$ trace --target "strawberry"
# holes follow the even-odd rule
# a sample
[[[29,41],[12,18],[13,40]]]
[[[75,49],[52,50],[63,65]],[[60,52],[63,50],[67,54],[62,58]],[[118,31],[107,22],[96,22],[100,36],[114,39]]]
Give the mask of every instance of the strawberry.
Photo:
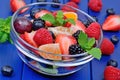
[[[104,80],[120,80],[120,70],[117,68],[111,66],[107,66],[104,71]]]
[[[88,36],[89,37],[94,37],[97,41],[100,37],[101,33],[100,26],[100,24],[96,22],[91,23],[88,27],[89,28],[86,28],[85,32]]]
[[[78,4],[80,1],[81,0],[70,0],[70,1]]]
[[[36,32],[34,31],[30,32],[32,33],[25,32],[25,33],[20,35],[21,38],[31,45],[35,47],[37,47],[37,45],[33,39],[34,36]]]
[[[71,27],[72,24],[70,22],[66,22],[64,25],[64,27]]]
[[[64,7],[63,5],[61,9],[64,11],[66,11],[77,12],[75,10],[69,7],[64,5]],[[68,2],[65,4],[73,7],[78,8],[79,8],[79,6],[73,2]]]
[[[109,55],[113,53],[114,49],[114,45],[113,44],[109,39],[105,38],[104,38],[100,46],[100,48],[102,52],[102,54]]]
[[[56,36],[56,38],[55,43],[59,43],[60,45],[60,47],[62,54],[67,55],[69,55],[69,46],[73,45],[71,44],[76,44],[77,42],[75,38],[69,35],[64,34],[60,34]],[[64,60],[65,58],[65,60],[70,58],[66,57],[63,57]]]
[[[111,31],[119,31],[120,29],[120,15],[111,15],[107,17],[102,26],[103,31],[104,30]]]
[[[102,0],[89,0],[88,7],[92,10],[96,12],[99,12],[102,8]]]
[[[52,14],[50,11],[46,10],[40,10],[39,12],[35,13],[35,17],[36,19],[43,16],[43,15],[48,14]]]
[[[51,34],[48,30],[44,28],[41,28],[36,31],[38,32],[36,32],[34,37],[33,38],[33,39],[36,43],[38,46],[45,44],[53,43],[53,39]]]
[[[79,30],[83,30],[81,31],[85,32],[86,28],[85,26],[81,21],[77,20],[75,25],[71,25],[70,29],[71,28],[72,31],[73,29],[73,33],[74,33]]]

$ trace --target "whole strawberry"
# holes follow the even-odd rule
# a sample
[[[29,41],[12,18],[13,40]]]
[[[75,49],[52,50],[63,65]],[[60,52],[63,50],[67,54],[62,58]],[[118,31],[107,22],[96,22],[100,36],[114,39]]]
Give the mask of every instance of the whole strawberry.
[[[36,43],[38,46],[45,44],[53,43],[53,39],[51,34],[48,30],[44,28],[41,28],[36,31],[38,32],[36,32],[34,37],[33,38],[33,39]]]
[[[92,22],[94,23],[91,23],[85,31],[85,32],[88,36],[89,37],[94,37],[97,41],[99,39],[101,35],[100,24],[96,22]]]
[[[104,80],[120,80],[120,70],[117,68],[111,66],[107,66],[104,71]]]
[[[89,0],[89,1],[88,5],[90,9],[96,12],[99,12],[102,8],[102,0]]]
[[[102,54],[109,55],[113,53],[114,49],[114,45],[109,39],[105,38],[104,38],[100,46],[100,48],[102,52]]]

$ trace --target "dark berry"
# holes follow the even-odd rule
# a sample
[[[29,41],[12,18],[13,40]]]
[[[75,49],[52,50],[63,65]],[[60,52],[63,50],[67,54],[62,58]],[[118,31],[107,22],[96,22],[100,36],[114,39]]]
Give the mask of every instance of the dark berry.
[[[5,76],[11,76],[13,72],[13,68],[11,66],[5,65],[7,66],[3,66],[1,69],[2,74]]]
[[[46,0],[37,0],[37,2],[46,2]]]
[[[31,32],[32,30],[32,22],[26,18],[24,17],[20,17],[16,18],[16,20],[14,21],[14,25],[15,29],[17,32],[23,34],[21,33],[27,32]]]
[[[51,6],[55,8],[59,8],[61,6],[53,4]],[[56,3],[60,3],[60,1],[58,0],[52,0],[52,2]]]
[[[50,32],[51,34],[53,39],[55,39],[55,36],[53,32],[51,30]]]
[[[40,28],[45,28],[45,21],[41,19],[34,19],[32,29],[34,30],[38,30]]]
[[[80,34],[80,30],[78,30],[71,36],[75,37],[76,40],[78,40],[78,35]]]
[[[90,23],[87,19],[86,21],[83,21],[83,23],[87,28],[90,24]]]
[[[115,35],[112,35],[111,40],[113,44],[115,44],[119,42],[119,38]]]
[[[98,18],[95,16],[93,16],[93,19],[98,22]]]
[[[76,44],[75,45],[71,45],[69,48],[69,53],[70,55],[79,54],[83,53],[85,51],[79,46],[81,45]]]
[[[106,11],[107,15],[114,15],[115,14],[115,10],[114,12],[113,8],[108,9]]]
[[[107,62],[107,66],[119,67],[118,66],[118,62],[114,60],[110,59],[112,60],[110,60]]]

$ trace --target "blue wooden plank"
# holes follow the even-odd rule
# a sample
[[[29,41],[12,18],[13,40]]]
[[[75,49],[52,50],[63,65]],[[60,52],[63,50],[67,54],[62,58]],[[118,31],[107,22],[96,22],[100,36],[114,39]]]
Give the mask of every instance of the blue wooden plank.
[[[0,73],[0,80],[21,80],[22,73],[23,67],[23,63],[21,59],[19,58],[17,54],[18,52],[16,48],[13,44],[10,44],[9,42],[5,42],[7,43],[0,44],[0,70],[2,66],[9,65],[12,67],[13,67],[14,71],[12,76],[10,77],[6,77],[2,75],[1,70]],[[11,11],[9,2],[11,1],[9,0],[2,0],[4,1],[0,1],[1,4],[0,5],[1,12],[0,13],[0,18],[7,18],[8,16],[12,16],[13,13]],[[30,3],[32,1],[30,0],[25,0],[26,3]]]
[[[105,69],[107,61],[111,59],[113,59],[119,62],[117,63],[120,64],[119,59],[120,54],[119,53],[120,48],[119,45],[120,47],[120,42],[116,45],[115,46],[115,50],[113,54],[109,56],[102,56],[102,59],[99,61],[95,59],[92,61],[92,80],[102,80],[103,78],[104,69]],[[108,0],[102,0],[103,4],[103,7],[101,11],[99,12],[93,12],[93,11],[89,9],[89,14],[92,16],[96,16],[97,17],[100,24],[102,25],[102,23],[103,23],[105,19],[107,14],[106,15],[106,10],[109,8],[113,8],[114,9],[116,14],[120,14],[120,11],[118,5],[119,7],[120,0],[116,0],[112,1]],[[116,35],[119,37],[120,37],[120,32],[105,32],[104,30],[103,34],[104,32],[104,37],[106,37],[110,39],[111,36],[115,34]],[[120,69],[120,66],[119,67]]]
[[[11,65],[9,66],[13,67],[14,71],[12,76],[11,77],[7,77],[3,76],[1,72],[0,73],[0,80],[17,80],[15,79],[20,80],[21,80],[22,73],[21,75],[22,71],[22,68],[23,64],[21,60],[18,56],[17,53],[18,53],[17,50],[14,45],[13,45],[9,43],[3,43],[5,44],[0,44],[0,68],[5,65]]]

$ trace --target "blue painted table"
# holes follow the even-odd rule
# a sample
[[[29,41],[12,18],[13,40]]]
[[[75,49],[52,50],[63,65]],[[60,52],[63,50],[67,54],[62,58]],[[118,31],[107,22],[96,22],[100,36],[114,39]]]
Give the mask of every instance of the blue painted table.
[[[102,56],[102,59],[99,61],[95,59],[93,60],[89,63],[81,70],[71,75],[62,77],[53,77],[47,76],[40,74],[39,74],[35,72],[25,65],[22,61],[18,56],[17,53],[18,53],[14,45],[11,44],[7,42],[6,43],[0,44],[0,68],[5,65],[9,65],[13,67],[14,68],[14,72],[12,76],[10,77],[6,77],[1,74],[1,71],[0,74],[0,80],[74,80],[103,80],[103,72],[106,65],[106,63],[109,59],[113,59],[118,61],[119,65],[120,63],[119,59],[120,55],[120,51],[119,53],[120,47],[120,41],[116,46],[115,44],[115,49],[114,53],[110,56]],[[102,12],[97,13],[90,10],[87,5],[88,5],[88,0],[81,0],[81,3],[79,4],[79,8],[92,16],[96,16],[98,19],[98,21],[101,25],[106,17],[106,9],[109,8],[114,8],[116,14],[120,14],[120,11],[119,6],[120,0],[113,0],[115,1],[109,0],[102,0],[103,2],[103,7],[101,11]],[[13,14],[10,9],[9,0],[0,0],[0,18],[5,18],[12,15]],[[115,34],[120,37],[120,32],[102,32],[104,33],[104,37],[110,38],[111,36],[111,35]],[[26,0],[24,1],[28,4],[34,2],[36,2],[36,0]],[[59,0],[62,2],[60,3],[65,3],[69,1],[67,0]],[[46,0],[50,2],[53,0]],[[120,66],[118,66],[119,67],[120,69]]]

